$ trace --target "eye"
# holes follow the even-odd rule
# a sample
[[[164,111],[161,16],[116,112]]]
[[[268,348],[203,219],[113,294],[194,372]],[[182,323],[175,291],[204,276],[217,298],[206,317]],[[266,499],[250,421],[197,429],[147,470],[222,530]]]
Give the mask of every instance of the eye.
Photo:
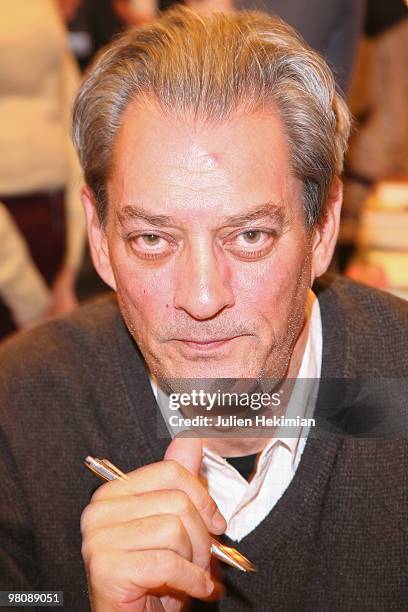
[[[229,251],[233,253],[234,255],[244,259],[253,259],[260,258],[270,252],[273,247],[276,234],[273,230],[256,229],[248,229],[230,236],[226,244]]]
[[[176,245],[175,241],[169,236],[162,236],[158,234],[150,232],[146,232],[144,233],[134,234],[129,236],[127,240],[133,253],[144,259],[153,259],[165,257],[172,252]]]
[[[241,237],[243,242],[250,245],[254,245],[260,243],[265,234],[266,233],[259,230],[250,230],[240,234],[240,238]]]
[[[234,240],[236,247],[249,250],[254,251],[261,249],[268,244],[272,242],[272,237],[271,233],[264,230],[252,229],[251,230],[247,230],[236,235]]]
[[[169,241],[163,237],[157,234],[151,233],[143,233],[131,237],[132,247],[137,251],[147,253],[155,253],[165,251],[169,245]]]
[[[143,242],[145,246],[150,247],[156,247],[161,244],[161,242],[163,239],[159,236],[155,234],[144,234],[139,237],[142,242]]]

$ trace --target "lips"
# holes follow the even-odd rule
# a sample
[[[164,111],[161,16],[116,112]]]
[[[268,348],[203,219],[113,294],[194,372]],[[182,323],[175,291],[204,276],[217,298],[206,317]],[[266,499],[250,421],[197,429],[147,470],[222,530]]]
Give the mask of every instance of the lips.
[[[228,356],[236,341],[240,339],[244,335],[240,335],[223,338],[208,338],[204,339],[188,338],[178,338],[174,339],[175,343],[178,347],[181,354],[188,360],[198,360],[203,358],[210,359],[220,359]]]
[[[211,344],[215,343],[228,341],[235,338],[237,336],[233,336],[233,337],[224,338],[208,339],[202,339],[204,340],[188,338],[189,339],[177,339],[178,341],[191,343],[198,344]]]
[[[235,336],[230,338],[212,339],[199,340],[193,339],[182,339],[176,340],[182,343],[193,348],[199,349],[203,350],[216,348],[225,344],[236,338]]]

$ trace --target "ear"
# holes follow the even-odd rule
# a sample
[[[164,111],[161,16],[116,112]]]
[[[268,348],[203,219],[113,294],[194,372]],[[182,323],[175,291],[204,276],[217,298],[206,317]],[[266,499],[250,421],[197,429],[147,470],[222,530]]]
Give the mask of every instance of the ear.
[[[85,212],[89,244],[93,263],[99,275],[107,285],[116,291],[116,285],[109,257],[109,251],[106,233],[99,220],[95,198],[93,193],[87,185],[82,190],[82,200]]]
[[[311,275],[312,273],[311,283],[313,284],[314,280],[326,272],[332,259],[339,232],[340,222],[340,216],[343,197],[343,184],[337,176],[333,183],[326,206],[326,214],[321,224],[316,226],[313,233],[312,250],[312,264]]]

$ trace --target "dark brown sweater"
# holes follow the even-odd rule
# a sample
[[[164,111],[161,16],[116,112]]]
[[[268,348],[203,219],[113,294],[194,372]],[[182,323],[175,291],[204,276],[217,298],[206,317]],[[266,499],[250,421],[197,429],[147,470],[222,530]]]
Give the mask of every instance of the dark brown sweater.
[[[217,607],[222,611],[258,610],[267,612],[408,611],[408,452],[407,431],[401,426],[397,436],[392,426],[384,437],[375,418],[373,439],[358,438],[366,432],[355,415],[365,411],[372,401],[357,380],[408,380],[408,309],[406,303],[341,279],[321,285],[318,293],[323,325],[322,380],[337,379],[322,387],[316,411],[322,420],[323,435],[309,438],[292,483],[266,519],[240,542],[239,549],[257,565],[259,572],[247,575],[223,567],[226,594]],[[113,298],[109,298],[84,307],[71,316],[18,336],[0,348],[0,590],[14,589],[64,590],[66,611],[89,610],[86,582],[81,561],[79,518],[98,482],[81,464],[87,454],[109,458],[126,471],[160,459],[169,441],[157,438],[157,409],[143,362],[122,321]],[[395,392],[396,412],[403,416],[408,404]],[[214,610],[213,606],[194,602],[193,609]],[[383,402],[391,415],[395,407]]]

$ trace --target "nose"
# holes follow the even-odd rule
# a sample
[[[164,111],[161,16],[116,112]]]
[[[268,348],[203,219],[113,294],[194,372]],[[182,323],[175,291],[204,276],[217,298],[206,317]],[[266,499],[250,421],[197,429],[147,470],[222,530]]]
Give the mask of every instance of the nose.
[[[220,254],[218,257],[211,245],[198,244],[186,254],[183,262],[178,272],[178,279],[174,297],[174,308],[184,311],[191,317],[197,320],[211,319],[226,308],[234,305],[235,301],[230,281],[230,276],[227,264]]]

